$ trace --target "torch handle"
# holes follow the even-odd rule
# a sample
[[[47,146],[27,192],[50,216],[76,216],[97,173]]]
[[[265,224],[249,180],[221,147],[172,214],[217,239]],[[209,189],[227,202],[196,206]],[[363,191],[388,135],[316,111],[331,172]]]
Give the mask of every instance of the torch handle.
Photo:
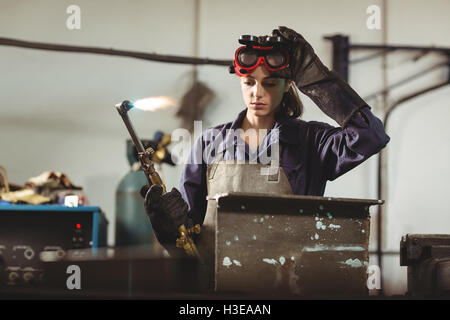
[[[123,110],[119,110],[119,112],[137,150],[139,158],[142,168],[145,173],[146,177],[149,187],[153,184],[157,184],[163,186],[163,193],[165,193],[166,189],[159,175],[155,170],[151,158],[154,152],[154,150],[150,148],[145,150],[143,145],[141,141],[138,137],[134,128],[128,116],[127,112],[120,112]]]
[[[143,145],[141,141],[137,136],[136,132],[127,114],[125,112],[124,114],[120,114],[131,137],[134,144],[136,148],[138,153],[145,153],[145,150]]]
[[[163,190],[163,194],[166,193],[166,188],[161,178],[157,172],[154,168],[154,164],[151,160],[153,153],[154,155],[154,151],[152,148],[148,148],[144,153],[138,153],[139,161],[140,159],[142,169],[144,172],[146,176],[148,183],[149,187],[154,184],[157,184],[161,186]]]

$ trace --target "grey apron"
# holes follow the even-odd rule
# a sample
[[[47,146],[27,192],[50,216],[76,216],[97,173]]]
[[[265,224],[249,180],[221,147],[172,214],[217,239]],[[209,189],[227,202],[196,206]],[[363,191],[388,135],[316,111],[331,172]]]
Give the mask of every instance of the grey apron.
[[[283,169],[279,165],[279,161],[281,153],[281,148],[280,146],[279,157],[269,165],[232,160],[222,160],[223,153],[219,154],[207,169],[206,175],[208,196],[207,208],[204,221],[201,232],[197,241],[198,247],[204,261],[208,265],[214,270],[215,260],[215,241],[217,206],[217,202],[213,197],[218,194],[233,192],[250,193],[265,193],[273,195],[293,195],[291,186]],[[209,276],[213,281],[213,275]]]

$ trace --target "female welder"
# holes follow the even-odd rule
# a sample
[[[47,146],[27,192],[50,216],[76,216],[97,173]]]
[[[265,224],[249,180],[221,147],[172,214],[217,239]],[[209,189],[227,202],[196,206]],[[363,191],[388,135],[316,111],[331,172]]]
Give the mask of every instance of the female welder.
[[[285,27],[279,27],[268,37],[241,38],[240,42],[245,45],[236,50],[232,71],[239,76],[246,107],[234,121],[205,130],[196,142],[181,177],[180,192],[175,188],[163,195],[159,186],[153,185],[146,194],[145,206],[158,240],[167,247],[175,243],[177,236],[177,226],[184,224],[188,227],[198,224],[203,225],[199,243],[215,243],[208,235],[214,224],[214,213],[213,202],[206,200],[207,196],[228,192],[249,192],[322,196],[327,182],[339,177],[381,150],[389,141],[381,121],[372,114],[369,107],[348,84],[323,65],[308,42],[298,33]],[[292,84],[306,95],[326,114],[337,122],[341,127],[334,127],[325,123],[314,121],[308,122],[298,119],[302,112],[302,105]],[[270,153],[277,161],[269,163],[260,161],[261,155]],[[203,158],[205,148],[213,151],[208,159]],[[231,162],[225,160],[247,160],[246,164]]]

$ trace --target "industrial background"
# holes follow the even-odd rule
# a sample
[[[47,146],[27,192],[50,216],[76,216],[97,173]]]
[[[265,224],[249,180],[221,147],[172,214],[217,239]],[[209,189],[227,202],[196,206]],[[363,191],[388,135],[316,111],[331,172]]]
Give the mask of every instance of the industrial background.
[[[0,0],[0,37],[47,43],[108,48],[141,52],[215,59],[231,60],[240,34],[268,34],[279,25],[287,26],[301,33],[311,44],[320,58],[329,68],[333,68],[333,45],[324,37],[339,34],[349,37],[350,44],[413,46],[450,48],[449,29],[450,2],[446,0],[394,0],[315,0],[278,1],[154,0],[49,1]],[[75,185],[82,186],[90,204],[101,207],[108,220],[108,245],[114,245],[115,234],[116,190],[122,178],[130,169],[126,154],[127,133],[113,106],[121,100],[167,95],[177,101],[176,106],[151,113],[136,111],[132,117],[140,137],[150,139],[158,129],[169,134],[180,126],[180,119],[175,116],[180,100],[192,84],[193,65],[165,63],[116,56],[36,50],[0,45],[0,163],[6,170],[10,182],[21,184],[44,171],[64,172]],[[450,87],[443,86],[406,101],[392,112],[386,130],[392,140],[382,152],[386,156],[383,198],[382,240],[383,290],[388,296],[406,293],[407,270],[399,264],[400,237],[407,234],[450,234],[450,217],[446,199],[450,169],[448,165],[450,133],[448,122],[450,118]],[[448,54],[424,50],[393,50],[387,54],[364,59],[380,50],[350,50],[349,57],[348,82],[370,105],[374,114],[383,119],[389,107],[401,98],[449,80]],[[231,121],[244,106],[237,76],[229,74],[226,66],[198,65],[197,77],[214,92],[214,98],[205,110],[203,128]],[[378,154],[334,182],[328,182],[325,196],[371,199],[378,199]],[[182,166],[163,165],[160,169],[168,189],[178,187]],[[306,110],[302,118],[337,124],[323,114],[306,96],[301,95]],[[369,264],[377,264],[377,207],[373,206]],[[81,10],[81,28],[73,30],[66,28],[67,6],[77,4]],[[381,9],[381,28],[372,30],[367,27],[367,7],[375,5]],[[412,80],[387,90],[389,86],[418,73]],[[440,64],[427,73],[423,71]]]

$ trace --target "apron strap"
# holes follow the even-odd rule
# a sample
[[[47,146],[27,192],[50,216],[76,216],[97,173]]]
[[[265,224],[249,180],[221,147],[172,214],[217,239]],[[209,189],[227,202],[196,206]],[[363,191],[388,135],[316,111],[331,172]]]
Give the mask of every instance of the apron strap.
[[[280,176],[280,162],[282,151],[282,147],[280,143],[279,146],[279,157],[277,163],[273,163],[276,161],[272,160],[269,168],[266,169],[270,172],[269,173],[266,180],[269,182],[279,182]],[[272,173],[272,172],[276,170],[276,172]]]
[[[225,151],[225,149],[223,152],[218,154],[213,161],[211,165],[209,180],[211,180],[213,179],[219,163],[223,158]]]

